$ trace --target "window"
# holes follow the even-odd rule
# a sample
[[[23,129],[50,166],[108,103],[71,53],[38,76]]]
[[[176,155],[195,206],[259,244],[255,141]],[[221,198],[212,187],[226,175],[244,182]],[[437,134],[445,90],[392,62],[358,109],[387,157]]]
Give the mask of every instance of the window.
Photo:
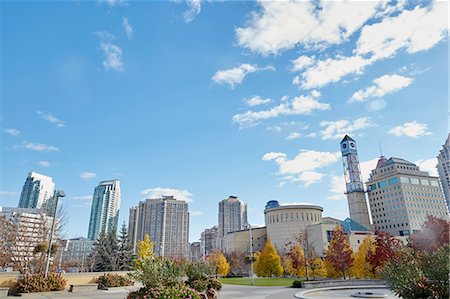
[[[439,187],[439,184],[437,180],[430,180],[431,187],[432,186]]]
[[[394,178],[390,178],[388,181],[390,186],[394,185],[399,183],[398,177],[392,177]]]
[[[326,233],[327,237],[327,241],[330,242],[332,238],[333,232],[334,231],[331,231],[327,230]]]
[[[376,184],[372,184],[370,185],[369,186],[369,191],[372,191],[377,189],[377,185]]]
[[[407,177],[400,177],[401,184],[402,183],[410,183],[409,178]]]
[[[387,186],[387,185],[386,181],[382,181],[378,183],[378,187],[381,188],[386,188]]]
[[[427,179],[420,179],[420,183],[423,185],[424,185],[428,186],[429,184],[429,180]]]
[[[419,179],[417,178],[412,178],[410,179],[411,183],[412,184],[419,185]]]

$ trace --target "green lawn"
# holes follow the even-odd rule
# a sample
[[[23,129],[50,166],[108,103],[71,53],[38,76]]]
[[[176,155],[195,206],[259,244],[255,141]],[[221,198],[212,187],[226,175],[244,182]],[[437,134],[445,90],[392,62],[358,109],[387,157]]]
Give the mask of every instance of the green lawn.
[[[257,286],[291,286],[293,281],[297,280],[299,279],[293,278],[255,278],[254,281],[254,285]],[[251,279],[249,278],[221,278],[219,279],[223,284],[244,285],[251,285]]]

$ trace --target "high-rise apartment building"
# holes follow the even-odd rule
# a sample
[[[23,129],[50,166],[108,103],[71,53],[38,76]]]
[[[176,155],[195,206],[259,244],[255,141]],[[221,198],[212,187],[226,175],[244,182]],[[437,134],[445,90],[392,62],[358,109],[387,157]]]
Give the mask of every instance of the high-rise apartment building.
[[[130,209],[130,216],[129,227],[130,239],[135,247],[138,240],[143,240],[146,234],[148,234],[152,242],[155,242],[154,251],[156,255],[167,257],[189,257],[189,244],[188,240],[189,232],[189,220],[188,203],[184,201],[175,199],[173,196],[163,196],[162,198],[148,199],[140,202],[137,206]]]
[[[219,248],[218,243],[219,240],[218,229],[217,225],[212,227],[204,230],[201,234],[201,242],[200,240],[201,246],[200,245],[201,253],[203,257],[209,256],[213,251],[218,249]]]
[[[218,226],[218,230],[220,241],[220,249],[225,249],[224,238],[228,233],[244,229],[247,224],[247,205],[236,196],[228,196],[230,197],[219,202],[219,210],[218,217],[219,221]]]
[[[27,208],[47,210],[47,205],[51,205],[52,200],[54,196],[55,186],[53,182],[51,177],[34,172],[30,172],[23,186],[18,206],[18,208]]]
[[[387,159],[382,156],[379,160],[375,169],[371,172],[370,177],[367,183],[367,190],[374,228],[377,230],[385,231],[395,236],[406,236],[420,230],[428,215],[431,215],[448,220],[448,212],[441,189],[439,182],[437,177],[430,176],[428,172],[420,171],[418,166],[410,162],[400,158],[393,158]]]
[[[121,199],[120,184],[120,180],[108,180],[106,181],[101,181],[94,191],[91,210],[88,234],[88,239],[93,240],[98,239],[101,233],[107,234],[112,231],[116,232],[117,230],[119,212]]]
[[[437,166],[438,172],[440,179],[442,188],[444,192],[446,203],[449,210],[450,208],[450,134],[448,134],[447,140],[440,151],[438,157],[437,155],[438,162]]]

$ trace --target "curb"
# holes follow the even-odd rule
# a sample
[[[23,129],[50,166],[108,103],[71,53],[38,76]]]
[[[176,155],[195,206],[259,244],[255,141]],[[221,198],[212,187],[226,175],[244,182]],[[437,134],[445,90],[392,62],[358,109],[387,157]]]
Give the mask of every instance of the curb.
[[[385,285],[368,285],[366,286],[339,286],[333,287],[319,288],[311,289],[296,293],[293,297],[300,299],[311,299],[307,297],[305,297],[305,296],[311,293],[319,292],[323,291],[342,290],[363,289],[385,289],[389,290],[389,288]]]

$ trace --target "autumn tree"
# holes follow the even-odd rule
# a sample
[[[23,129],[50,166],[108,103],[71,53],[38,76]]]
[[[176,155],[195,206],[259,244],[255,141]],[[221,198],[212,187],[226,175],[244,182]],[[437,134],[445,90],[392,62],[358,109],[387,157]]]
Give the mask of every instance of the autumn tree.
[[[379,274],[382,270],[387,261],[393,261],[397,260],[399,251],[403,246],[400,240],[397,239],[388,233],[381,231],[377,231],[375,234],[375,250],[369,253],[366,260],[370,265],[372,274],[375,276]]]
[[[430,253],[434,252],[438,249],[445,245],[449,245],[450,244],[449,240],[450,222],[446,220],[438,218],[434,216],[428,215],[426,221],[423,225],[421,230],[410,237],[409,246],[417,252],[424,253]]]
[[[310,273],[313,278],[314,279],[318,277],[324,277],[326,276],[326,272],[324,267],[324,263],[322,259],[323,258],[317,257],[316,259],[312,260],[309,264],[309,268],[311,269]]]
[[[345,280],[349,268],[352,266],[354,258],[352,250],[347,240],[344,232],[340,226],[337,226],[333,231],[333,235],[327,250],[326,259],[337,271],[341,272]]]
[[[375,241],[372,236],[367,236],[363,241],[354,257],[354,261],[353,266],[351,269],[351,274],[357,278],[375,278],[372,272],[371,265],[367,262],[367,258],[370,253],[374,254],[375,248]]]
[[[332,279],[341,277],[341,273],[335,269],[333,265],[329,260],[325,259],[323,262],[323,264],[324,276],[328,278],[332,278]]]
[[[255,271],[258,276],[263,277],[279,276],[283,273],[283,269],[281,263],[281,259],[276,250],[270,238],[268,238],[263,250],[260,255],[255,266]]]
[[[285,271],[290,275],[296,276],[300,276],[305,277],[305,258],[303,250],[298,243],[288,242],[285,246],[286,261],[285,264]]]
[[[229,273],[230,267],[230,266],[222,252],[216,251],[209,256],[208,256],[207,260],[211,265],[213,267],[215,275],[220,275],[225,276]]]

